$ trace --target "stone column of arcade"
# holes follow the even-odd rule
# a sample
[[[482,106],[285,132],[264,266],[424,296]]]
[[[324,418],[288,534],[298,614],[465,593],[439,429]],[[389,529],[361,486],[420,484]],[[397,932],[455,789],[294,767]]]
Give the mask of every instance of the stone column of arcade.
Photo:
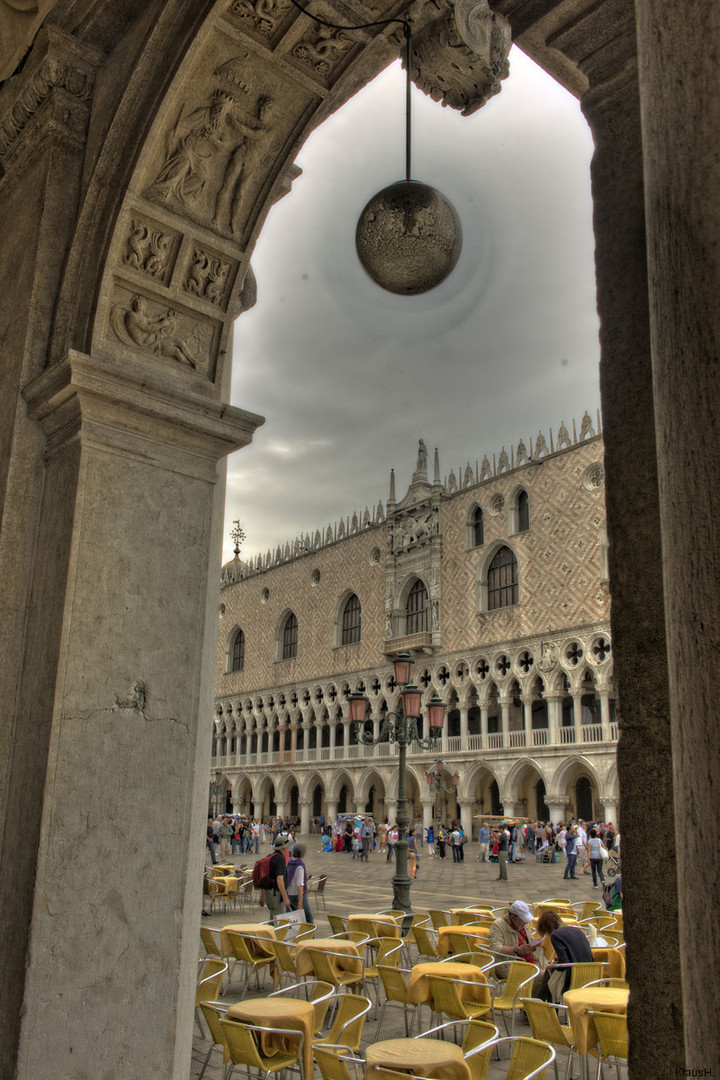
[[[650,308],[669,671],[678,874],[683,1006],[689,1021],[685,1025],[686,1067],[715,1073],[718,1063],[717,1017],[720,1006],[720,942],[715,927],[713,884],[720,878],[720,850],[717,843],[718,792],[717,763],[720,758],[720,727],[716,718],[720,687],[717,663],[709,660],[708,645],[720,641],[720,485],[720,308],[717,301],[720,290],[720,149],[717,136],[720,96],[716,62],[720,48],[720,12],[717,5],[690,0],[678,6],[655,0],[636,0],[650,290]],[[621,774],[621,822],[627,813],[626,792]]]
[[[213,691],[217,587],[224,491],[222,456],[249,441],[260,417],[187,393],[178,378],[175,389],[138,377],[118,365],[75,352],[28,384],[24,392],[30,418],[37,422],[47,440],[42,520],[53,525],[52,541],[67,553],[66,576],[48,582],[52,561],[37,567],[33,609],[44,614],[31,625],[28,657],[40,651],[49,620],[60,620],[59,656],[55,680],[17,1071],[18,1080],[56,1075],[180,1076],[189,1066],[190,1041],[180,1028],[191,1018],[201,892],[202,843],[198,827],[206,808],[210,745],[209,721]],[[33,716],[32,663],[27,664],[25,706]],[[38,561],[51,542],[41,534]]]
[[[629,8],[623,26],[604,27],[597,37],[597,54],[583,56],[579,28],[572,28],[556,44],[584,66],[591,83],[581,103],[594,135],[595,149],[591,167],[601,353],[600,376],[605,448],[606,489],[615,672],[621,704],[618,761],[620,777],[624,900],[628,977],[633,989],[628,1013],[631,1076],[660,1076],[682,1060],[683,1022],[678,1003],[680,972],[669,701],[662,580],[661,530],[651,364],[641,138],[633,14]],[[637,822],[648,821],[664,840],[648,873],[646,842]],[[658,950],[655,936],[647,933],[647,912],[651,910],[664,946]]]

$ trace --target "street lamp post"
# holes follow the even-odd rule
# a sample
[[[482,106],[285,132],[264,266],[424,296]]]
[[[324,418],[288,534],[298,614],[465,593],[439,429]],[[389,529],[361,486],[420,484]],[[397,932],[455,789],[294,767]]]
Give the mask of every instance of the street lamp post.
[[[434,749],[442,733],[445,705],[436,694],[428,704],[429,737],[420,738],[418,724],[421,714],[421,691],[411,680],[413,662],[408,653],[400,652],[394,660],[395,683],[401,687],[399,711],[386,713],[377,738],[363,730],[369,701],[362,693],[351,694],[349,698],[350,719],[354,726],[357,740],[365,744],[375,744],[383,741],[398,742],[398,766],[399,770],[397,812],[398,840],[396,846],[396,871],[393,877],[393,909],[411,913],[410,887],[412,882],[408,875],[407,814],[407,778],[406,763],[407,745],[417,743],[422,749]]]
[[[459,782],[459,774],[453,774],[451,778],[451,785],[447,784],[442,775],[445,766],[442,760],[437,759],[435,763],[435,768],[427,773],[426,776],[431,792],[437,796],[436,801],[436,843],[439,835],[441,824],[441,792],[445,792],[449,794],[456,793],[457,785]]]

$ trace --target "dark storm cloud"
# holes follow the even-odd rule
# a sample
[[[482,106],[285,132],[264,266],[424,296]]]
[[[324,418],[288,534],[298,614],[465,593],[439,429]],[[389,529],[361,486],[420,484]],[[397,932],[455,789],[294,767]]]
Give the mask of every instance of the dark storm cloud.
[[[441,189],[454,204],[463,222],[464,248],[455,272],[442,286],[420,297],[400,298],[381,291],[364,273],[354,253],[355,225],[359,212],[374,192],[403,175],[403,77],[396,66],[357,96],[310,138],[297,160],[304,170],[290,194],[273,208],[252,260],[259,282],[257,307],[237,321],[232,402],[267,416],[252,445],[229,460],[227,522],[239,517],[247,534],[245,554],[256,554],[386,498],[390,466],[396,466],[399,497],[410,479],[419,436],[441,451],[441,474],[547,430],[598,409],[597,342],[589,181],[590,135],[577,103],[515,49],[502,93],[471,118],[464,118],[414,93],[414,176]]]

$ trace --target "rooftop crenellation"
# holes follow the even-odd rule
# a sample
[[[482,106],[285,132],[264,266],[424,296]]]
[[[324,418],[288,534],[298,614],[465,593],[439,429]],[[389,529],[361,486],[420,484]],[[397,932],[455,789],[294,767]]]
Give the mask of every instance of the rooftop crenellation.
[[[549,428],[547,439],[542,431],[525,441],[521,438],[517,444],[511,444],[509,452],[503,445],[499,453],[492,452],[492,461],[486,453],[482,460],[452,468],[442,481],[443,494],[450,496],[491,481],[518,468],[533,464],[564,452],[602,434],[601,415],[597,409],[595,427],[589,412],[585,412],[579,426],[572,420],[572,433],[563,419],[555,434]],[[221,580],[222,587],[329,546],[367,529],[383,525],[386,520],[386,512],[381,500],[372,510],[367,507],[326,526],[279,544],[265,553],[241,560],[237,552],[234,559],[223,566]],[[390,504],[394,502],[393,480],[391,480]]]

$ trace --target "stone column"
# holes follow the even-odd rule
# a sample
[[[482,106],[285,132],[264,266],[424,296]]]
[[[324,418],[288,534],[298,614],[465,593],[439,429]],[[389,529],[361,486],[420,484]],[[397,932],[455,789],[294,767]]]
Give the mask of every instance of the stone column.
[[[297,740],[298,726],[296,720],[293,720],[291,724],[291,740],[290,751],[292,760],[295,761],[297,752]]]
[[[460,707],[460,728],[461,750],[467,750],[468,740],[468,715],[469,709],[467,705]]]
[[[503,815],[506,817],[513,817],[516,812],[516,803],[512,800],[508,801],[502,800],[503,810]]]
[[[689,1017],[685,1027],[686,1067],[717,1061],[717,1016],[720,1005],[720,944],[706,890],[698,887],[698,869],[707,883],[720,879],[720,849],[717,842],[718,793],[716,764],[720,758],[720,729],[717,719],[720,680],[717,662],[709,662],[708,645],[720,641],[720,486],[720,385],[717,366],[720,353],[720,260],[720,150],[717,137],[720,96],[717,74],[720,22],[717,5],[690,0],[680,5],[665,5],[657,0],[636,0],[650,290],[650,312],[664,582],[669,669],[675,811],[683,1003]],[[621,818],[629,820],[633,810],[627,798],[626,779],[622,775]],[[630,710],[620,686],[624,722]]]
[[[555,824],[559,822],[565,822],[566,816],[565,810],[566,800],[564,797],[551,797],[546,794],[545,801],[549,811],[551,822]]]
[[[133,375],[110,362],[74,352],[42,374],[24,390],[29,412],[46,439],[44,496],[29,619],[25,636],[24,676],[17,690],[18,723],[34,733],[33,789],[42,805],[41,831],[36,848],[36,895],[23,962],[26,968],[16,1077],[21,1080],[44,1076],[125,1072],[126,1077],[140,1076],[132,1062],[161,1079],[188,1073],[196,962],[196,942],[177,928],[199,924],[203,834],[199,827],[206,810],[210,749],[208,716],[212,705],[217,617],[217,571],[220,549],[224,485],[217,461],[232,448],[247,443],[258,418],[183,389]],[[159,806],[174,808],[161,846],[155,841],[156,814],[148,813],[147,791]],[[147,898],[159,878],[172,920],[148,909]],[[2,941],[6,986],[12,978],[16,945]],[[4,824],[27,845],[27,827],[16,829],[14,809]],[[26,789],[9,793],[10,808],[28,804]],[[9,860],[3,871],[3,889],[14,887],[14,867]],[[147,980],[148,942],[155,958],[153,979]],[[48,993],[48,986],[62,986],[62,995]]]
[[[487,705],[480,705],[480,712],[481,738],[481,745],[483,749],[488,749],[488,709]]]
[[[502,743],[505,748],[509,747],[509,730],[510,708],[510,700],[506,697],[501,697],[500,700],[502,724],[501,722],[502,738]]]
[[[603,741],[607,742],[611,741],[610,711],[609,698],[609,691],[607,687],[598,687],[598,694],[600,701],[601,712],[602,734]]]
[[[430,801],[425,798],[422,802],[422,819],[423,829],[427,829],[432,825],[434,825],[434,816],[436,804],[434,799]]]
[[[336,724],[333,720],[330,723],[330,760],[333,760],[335,757],[336,741]]]
[[[263,732],[262,723],[262,719],[259,715],[256,719],[256,731],[257,739],[255,759],[255,763],[258,767],[261,765],[262,743],[262,736]]]
[[[397,806],[397,800],[386,797],[385,802],[385,810],[389,825],[392,826],[396,824]]]
[[[616,825],[618,818],[617,813],[618,807],[617,798],[614,796],[608,796],[606,797],[601,795],[599,798],[603,809],[604,818],[603,819],[605,823],[610,822]]]
[[[573,691],[571,695],[573,704],[573,723],[575,744],[579,746],[583,743],[582,734],[582,693],[579,691]]]
[[[524,725],[525,743],[526,747],[532,746],[532,710],[533,698],[532,693],[522,695],[524,718]]]
[[[472,850],[473,831],[472,810],[473,801],[470,797],[457,798],[460,806],[460,817],[461,825],[467,839],[466,855]]]
[[[544,697],[547,703],[548,713],[548,737],[549,745],[554,746],[558,745],[560,739],[559,732],[561,721],[561,703],[563,695],[556,693],[545,693]]]
[[[337,802],[328,800],[327,805],[326,822],[331,826],[335,822],[337,815]]]
[[[661,552],[662,521],[657,485],[667,465],[658,470],[648,299],[648,254],[645,241],[645,204],[636,48],[637,33],[631,4],[617,10],[619,18],[598,26],[594,52],[588,50],[587,32],[578,23],[557,37],[555,45],[585,67],[590,84],[581,101],[596,143],[591,169],[594,209],[595,253],[601,352],[600,374],[605,450],[607,528],[612,605],[611,618],[615,674],[622,709],[618,761],[622,790],[622,813],[627,826],[624,839],[624,922],[626,930],[628,977],[634,988],[629,1013],[631,1075],[659,1076],[682,1063],[683,1025],[677,997],[681,984],[674,828],[669,687],[662,568],[668,552]],[[707,176],[692,150],[688,158],[664,120],[659,138],[676,165]],[[637,821],[651,821],[664,842],[652,872],[648,873],[646,840],[636,828]],[[707,98],[693,96],[684,81],[699,71],[694,58],[679,77],[667,74],[673,92],[707,109]],[[664,935],[661,955],[644,924],[647,910],[652,909]],[[656,29],[647,25],[644,40],[660,66]],[[668,338],[665,348],[674,365],[686,346]],[[691,22],[685,5],[668,5],[666,13]],[[697,296],[695,266],[688,279],[694,285],[678,289],[687,298]],[[694,232],[678,225],[673,243],[686,240]],[[655,8],[660,19],[663,5],[637,0],[637,9]],[[704,426],[696,413],[690,426],[700,439]],[[687,381],[697,399],[699,369]],[[690,4],[700,26],[702,3],[694,0]],[[667,285],[674,290],[681,279],[673,274]],[[688,122],[684,139],[697,128]],[[706,311],[694,327],[705,326]],[[707,54],[699,37],[698,55]],[[704,1026],[693,1021],[693,1033]],[[668,70],[677,71],[673,57]],[[696,673],[697,659],[688,670]]]
[[[306,835],[310,833],[310,820],[311,816],[310,812],[311,804],[309,800],[300,801],[300,833]]]
[[[275,816],[280,819],[283,820],[285,817],[286,810],[285,803],[278,800],[276,800],[276,812]]]

